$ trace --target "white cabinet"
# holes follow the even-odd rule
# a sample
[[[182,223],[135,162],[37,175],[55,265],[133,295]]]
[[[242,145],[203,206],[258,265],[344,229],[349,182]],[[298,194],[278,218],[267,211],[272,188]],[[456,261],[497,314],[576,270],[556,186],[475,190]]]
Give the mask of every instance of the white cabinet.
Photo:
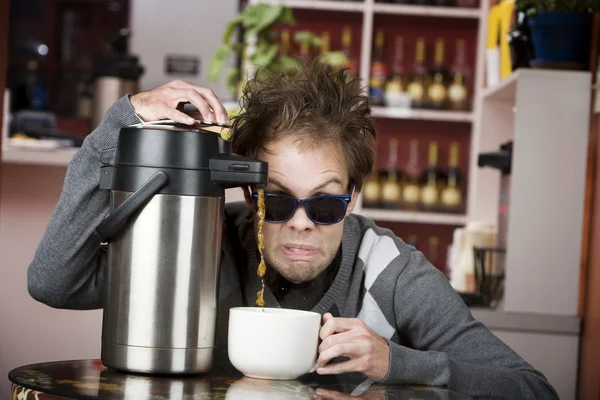
[[[498,208],[499,171],[477,168],[477,153],[495,151],[501,143],[513,139],[513,153],[509,208],[504,311],[572,316],[577,316],[581,246],[591,91],[591,73],[585,72],[524,69],[516,72],[499,86],[482,92],[480,115],[476,116],[477,123],[471,162],[471,195],[468,219],[495,222]]]

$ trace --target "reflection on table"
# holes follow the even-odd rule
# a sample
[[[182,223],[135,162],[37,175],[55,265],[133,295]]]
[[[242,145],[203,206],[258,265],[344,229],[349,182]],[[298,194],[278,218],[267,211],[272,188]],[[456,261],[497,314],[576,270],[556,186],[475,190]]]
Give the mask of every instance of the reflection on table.
[[[107,368],[98,360],[77,360],[35,364],[16,368],[9,373],[9,377],[13,384],[13,399],[25,400],[94,399],[120,400],[125,399],[145,400],[192,399],[264,400],[277,399],[303,400],[314,399],[332,399],[336,400],[353,399],[385,400],[390,399],[422,400],[438,399],[461,400],[470,398],[442,388],[376,384],[361,374],[343,374],[335,376],[321,376],[314,374],[308,374],[296,380],[286,381],[275,381],[249,378],[230,368],[215,367],[208,374],[197,376],[162,376],[122,373]]]

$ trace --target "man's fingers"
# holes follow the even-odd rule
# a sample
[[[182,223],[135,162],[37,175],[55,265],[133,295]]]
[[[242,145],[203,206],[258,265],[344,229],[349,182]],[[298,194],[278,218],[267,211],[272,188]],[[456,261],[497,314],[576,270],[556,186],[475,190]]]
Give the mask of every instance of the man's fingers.
[[[329,361],[337,357],[344,356],[351,357],[355,357],[360,355],[360,344],[353,342],[348,343],[343,343],[337,344],[320,353],[317,361],[317,365],[321,366],[325,366]]]
[[[172,81],[171,87],[178,89],[194,90],[212,110],[216,118],[216,122],[213,118],[209,119],[214,122],[225,123],[223,124],[229,123],[229,119],[225,109],[216,95],[213,90],[197,86],[180,80]],[[207,112],[211,111],[201,108],[190,99],[190,100],[199,110],[202,113],[203,117],[207,119],[212,116]]]
[[[165,107],[165,109],[164,113],[167,118],[177,122],[189,125],[194,125],[195,121],[192,117],[173,108]]]
[[[357,336],[354,330],[353,330],[327,336],[318,347],[318,352],[321,353],[334,346],[338,344],[356,342]]]
[[[362,367],[360,357],[355,359],[351,359],[343,362],[331,364],[321,367],[317,368],[316,372],[321,375],[335,374],[339,374],[349,372],[362,372]]]
[[[229,123],[229,118],[226,110],[212,89],[204,88],[194,86],[193,89],[200,94],[212,109],[215,115],[218,123],[225,124]]]
[[[184,89],[178,91],[178,95],[173,102],[175,106],[180,103],[189,102],[195,106],[199,111],[202,116],[202,119],[212,122],[215,122],[215,117],[209,105],[202,97],[198,92],[192,89]]]
[[[323,340],[329,336],[335,333],[345,332],[361,325],[359,325],[363,322],[355,318],[331,318],[323,325],[320,331],[320,338]]]

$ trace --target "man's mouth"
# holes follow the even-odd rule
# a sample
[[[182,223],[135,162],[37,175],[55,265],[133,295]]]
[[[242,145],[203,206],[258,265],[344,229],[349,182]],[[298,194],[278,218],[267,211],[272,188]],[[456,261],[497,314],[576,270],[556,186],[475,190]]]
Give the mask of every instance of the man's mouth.
[[[310,257],[314,255],[318,252],[317,248],[308,245],[298,244],[293,244],[286,244],[282,247],[286,256],[295,258],[299,257],[301,258],[306,257]]]

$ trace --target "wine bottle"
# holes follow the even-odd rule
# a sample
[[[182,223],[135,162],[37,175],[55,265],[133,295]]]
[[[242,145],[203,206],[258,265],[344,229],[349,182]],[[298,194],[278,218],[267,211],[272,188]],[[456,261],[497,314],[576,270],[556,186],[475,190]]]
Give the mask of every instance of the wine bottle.
[[[367,176],[363,183],[362,193],[363,195],[362,204],[363,208],[378,208],[381,206],[380,202],[381,192],[381,188],[379,176],[377,172],[373,171],[372,173]]]
[[[448,93],[449,109],[456,111],[467,111],[469,108],[469,94],[467,86],[467,81],[469,73],[469,69],[465,61],[465,41],[461,39],[456,41],[455,61],[452,67],[452,81],[448,89]]]
[[[321,36],[321,55],[330,52],[330,36],[328,32],[323,32]]]
[[[437,39],[435,45],[435,53],[434,64],[429,73],[431,83],[427,91],[428,103],[430,108],[438,110],[442,110],[447,108],[447,82],[448,72],[444,64],[444,39]]]
[[[290,34],[289,30],[282,30],[280,36],[280,50],[279,48],[280,55],[284,55],[286,56],[290,54],[291,45]]]
[[[459,168],[459,148],[458,143],[452,143],[450,147],[448,169],[446,174],[447,176],[446,181],[441,196],[441,202],[445,211],[448,212],[460,212],[463,204],[461,189],[461,176]]]
[[[349,26],[345,26],[343,30],[342,37],[342,53],[346,56],[347,60],[345,66],[350,69],[354,76],[357,74],[357,68],[356,59],[352,47],[352,31]]]
[[[426,97],[427,83],[426,69],[424,64],[425,60],[425,41],[422,37],[417,40],[416,49],[415,62],[412,73],[411,79],[407,87],[407,90],[411,99],[411,107],[416,108],[424,108],[426,104],[425,101]]]
[[[419,141],[415,139],[410,141],[409,156],[403,173],[402,190],[402,208],[408,210],[418,210],[420,201],[420,185],[419,156]]]
[[[369,95],[370,95],[371,105],[376,106],[380,106],[384,105],[384,88],[387,75],[387,71],[384,59],[384,33],[381,29],[376,32],[375,45],[371,66],[371,71]]]
[[[385,89],[385,102],[388,107],[397,107],[406,106],[405,102],[407,95],[405,92],[406,88],[404,64],[404,41],[402,36],[396,36],[395,41],[394,59],[391,68],[391,72],[388,78]]]
[[[401,197],[402,195],[400,177],[400,172],[397,167],[398,159],[398,140],[395,138],[391,138],[389,142],[389,150],[387,163],[381,178],[381,207],[391,209],[399,208]]]
[[[424,211],[436,211],[439,209],[440,191],[440,183],[438,165],[438,144],[435,140],[429,143],[428,161],[428,165],[423,174],[422,180],[423,184],[420,194],[421,196],[421,206]]]

